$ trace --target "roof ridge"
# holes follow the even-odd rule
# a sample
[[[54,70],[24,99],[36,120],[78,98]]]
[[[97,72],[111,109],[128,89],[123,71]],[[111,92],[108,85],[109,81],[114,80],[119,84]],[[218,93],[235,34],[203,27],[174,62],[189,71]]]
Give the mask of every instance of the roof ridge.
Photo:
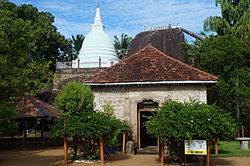
[[[181,61],[171,57],[165,54],[153,46],[151,44],[150,48],[151,47],[156,51],[163,55],[164,56],[168,57],[170,59],[182,64],[189,68],[196,70],[202,73],[211,77],[215,79],[220,79],[217,77],[212,75],[197,68],[191,66],[185,63],[181,62]]]
[[[100,72],[95,73],[92,75],[86,80],[84,81],[86,82],[92,78],[99,75],[104,72],[105,72],[111,68],[115,66],[117,66],[123,63],[123,62],[128,60],[139,54],[140,52],[144,51],[146,47],[149,47],[147,45],[135,53],[124,59],[120,61],[119,62],[112,65],[104,69],[99,71]]]

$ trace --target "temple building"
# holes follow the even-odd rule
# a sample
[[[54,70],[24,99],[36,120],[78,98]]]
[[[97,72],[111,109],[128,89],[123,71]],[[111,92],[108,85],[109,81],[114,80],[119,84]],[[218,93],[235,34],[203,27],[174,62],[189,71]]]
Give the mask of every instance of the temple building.
[[[119,118],[128,121],[132,127],[132,135],[133,141],[137,143],[140,148],[157,145],[157,139],[152,138],[151,136],[147,134],[143,124],[146,120],[143,115],[151,115],[151,112],[154,112],[157,107],[162,105],[164,101],[169,99],[181,101],[181,102],[188,101],[192,98],[207,104],[207,92],[206,88],[216,83],[218,78],[214,76],[186,64],[163,53],[150,44],[122,61],[95,74],[86,81],[86,85],[91,86],[94,92],[96,109],[103,111],[105,104],[110,103],[115,109],[115,115]]]
[[[143,125],[146,120],[144,115],[150,115],[157,107],[162,105],[167,99],[177,100],[182,102],[187,101],[192,98],[207,104],[207,88],[212,86],[217,82],[218,78],[184,63],[185,59],[183,55],[180,43],[184,41],[184,37],[183,33],[180,29],[176,28],[163,29],[138,33],[131,43],[130,48],[128,53],[130,56],[119,62],[118,61],[111,38],[104,32],[104,26],[101,18],[99,6],[97,6],[95,20],[91,30],[84,40],[78,59],[74,61],[71,67],[67,68],[57,68],[56,73],[59,78],[54,81],[54,90],[59,91],[67,82],[74,81],[78,81],[85,82],[85,84],[91,86],[95,96],[95,109],[103,111],[106,104],[109,103],[115,108],[114,114],[119,118],[125,120],[131,124],[132,128],[132,138],[139,148],[144,148],[150,146],[156,146],[159,141],[147,134]]]

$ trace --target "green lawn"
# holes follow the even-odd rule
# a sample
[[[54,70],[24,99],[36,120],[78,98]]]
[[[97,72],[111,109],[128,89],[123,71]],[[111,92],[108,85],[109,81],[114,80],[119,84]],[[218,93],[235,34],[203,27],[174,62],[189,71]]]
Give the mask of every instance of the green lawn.
[[[226,157],[243,156],[250,156],[250,141],[249,144],[249,150],[247,151],[241,150],[240,147],[240,142],[238,141],[220,141],[218,144],[218,155],[212,154],[210,154],[210,156],[215,157],[215,156],[218,157]]]

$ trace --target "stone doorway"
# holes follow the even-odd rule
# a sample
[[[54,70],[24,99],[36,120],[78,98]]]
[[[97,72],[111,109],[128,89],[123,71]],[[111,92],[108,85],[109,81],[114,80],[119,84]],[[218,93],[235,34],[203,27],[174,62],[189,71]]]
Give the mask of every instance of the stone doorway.
[[[137,104],[138,112],[138,126],[137,124],[138,134],[139,132],[138,137],[139,148],[144,148],[153,146],[157,146],[158,142],[157,143],[157,138],[152,137],[151,135],[147,134],[146,129],[143,124],[148,120],[148,118],[144,116],[151,116],[155,110],[158,106],[158,103],[157,103],[152,100],[143,100],[142,102]]]

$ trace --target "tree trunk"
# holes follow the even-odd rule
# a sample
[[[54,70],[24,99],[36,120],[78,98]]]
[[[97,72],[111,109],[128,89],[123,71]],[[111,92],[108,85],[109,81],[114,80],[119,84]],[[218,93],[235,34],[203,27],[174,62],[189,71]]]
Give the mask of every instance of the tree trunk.
[[[215,153],[215,139],[217,138],[215,138],[211,140],[212,145],[212,149],[211,151],[214,155]]]
[[[218,155],[218,147],[219,137],[216,137],[215,140],[215,154]]]
[[[161,143],[159,143],[159,157],[161,160]]]
[[[73,148],[74,154],[73,159],[76,160],[77,158],[77,153],[78,149],[77,146],[77,138],[73,138]]]
[[[164,142],[162,142],[161,145],[161,165],[163,166],[164,164]]]
[[[242,124],[242,136],[244,139],[244,126]]]

